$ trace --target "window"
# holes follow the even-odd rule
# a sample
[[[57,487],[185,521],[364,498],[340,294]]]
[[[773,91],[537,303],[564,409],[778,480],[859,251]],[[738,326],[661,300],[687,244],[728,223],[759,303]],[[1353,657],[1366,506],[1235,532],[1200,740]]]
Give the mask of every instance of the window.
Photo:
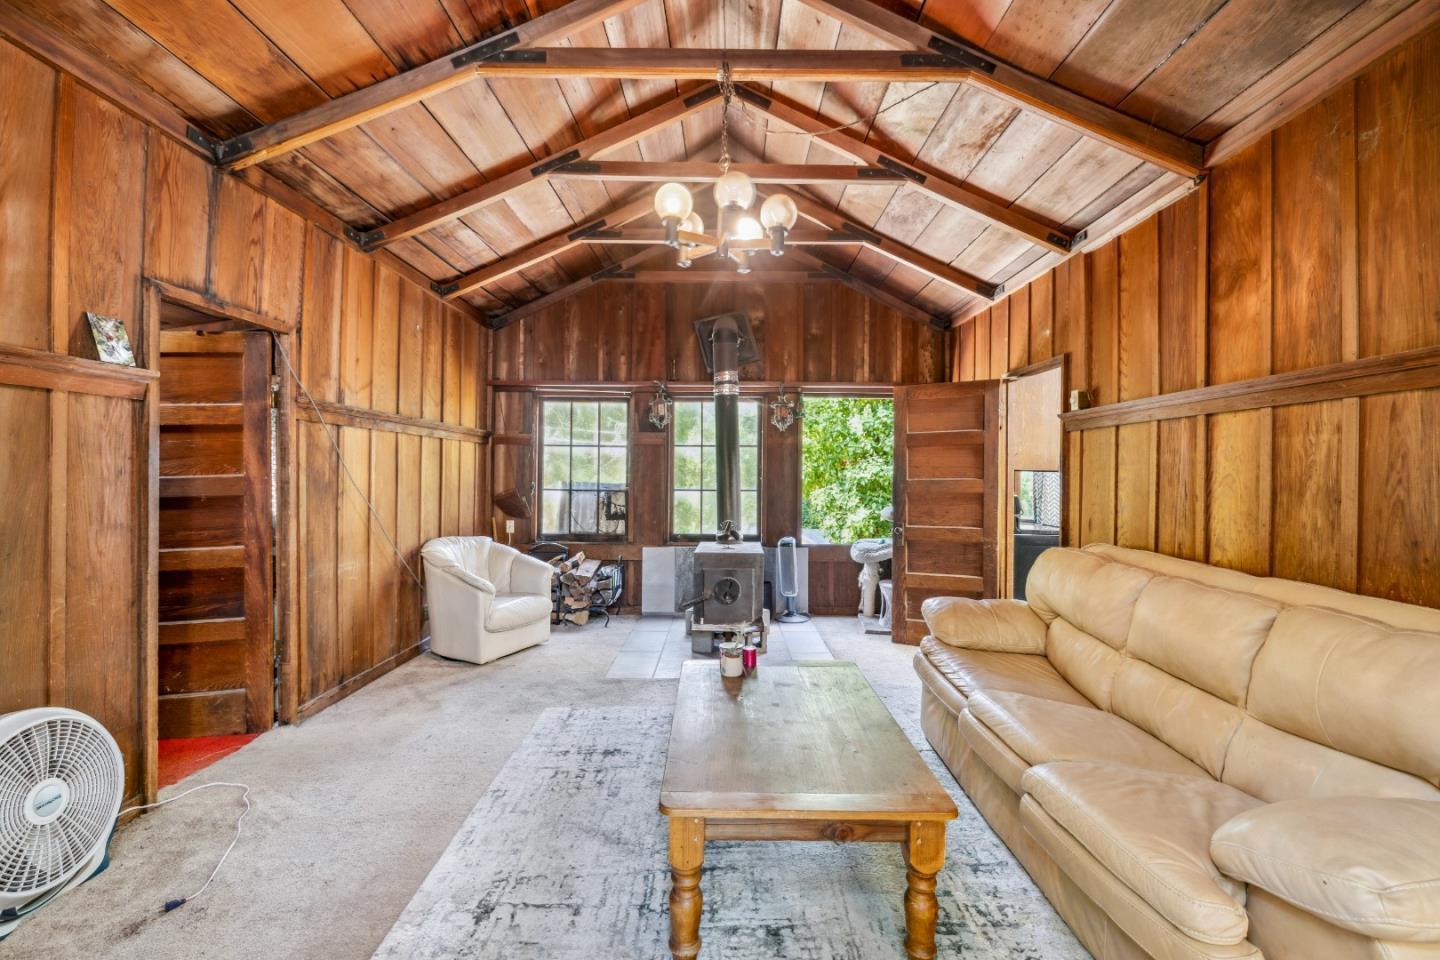
[[[881,511],[892,504],[894,432],[893,402],[890,398],[805,397],[802,421],[802,514],[803,542],[810,544],[847,544],[863,538],[889,537],[891,533],[891,522],[882,518]]]
[[[590,401],[542,400],[543,440],[541,454],[542,498],[541,537],[547,540],[622,539],[626,533],[627,503],[628,432],[627,402],[623,401]]]
[[[676,402],[673,417],[673,453],[672,534],[678,538],[699,538],[713,535],[718,528],[715,447],[715,416],[713,400]],[[745,537],[759,537],[759,439],[760,403],[753,400],[740,400],[739,406],[740,520]]]

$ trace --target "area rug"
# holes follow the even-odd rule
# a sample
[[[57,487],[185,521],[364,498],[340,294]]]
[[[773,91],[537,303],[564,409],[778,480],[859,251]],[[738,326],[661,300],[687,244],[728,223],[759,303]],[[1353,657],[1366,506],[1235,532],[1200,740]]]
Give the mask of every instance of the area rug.
[[[666,865],[666,824],[656,808],[670,725],[670,710],[646,708],[547,709],[495,779],[374,956],[380,960],[436,960],[454,958],[533,960],[667,960],[669,875]],[[702,885],[701,960],[870,960],[902,956],[905,873],[896,844],[707,843]],[[979,960],[1077,960],[1089,957],[921,739],[915,718],[901,715],[900,722],[957,802],[961,816],[947,828],[947,864],[939,876],[938,956]]]

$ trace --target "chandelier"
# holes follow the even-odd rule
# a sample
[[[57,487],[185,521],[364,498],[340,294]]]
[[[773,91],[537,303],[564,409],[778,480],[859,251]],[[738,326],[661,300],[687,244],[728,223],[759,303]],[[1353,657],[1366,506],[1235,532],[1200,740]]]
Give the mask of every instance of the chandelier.
[[[730,77],[730,65],[726,62],[721,65],[718,77],[722,98],[720,137],[719,175],[714,184],[713,193],[718,209],[716,228],[713,234],[706,233],[702,219],[694,209],[691,191],[679,182],[667,182],[657,189],[653,206],[665,230],[665,243],[677,251],[677,267],[687,268],[697,259],[712,255],[734,261],[738,273],[747,274],[751,271],[750,258],[752,251],[767,250],[773,256],[784,256],[786,237],[798,219],[797,205],[790,196],[777,193],[766,198],[760,206],[758,217],[750,212],[756,198],[754,181],[744,172],[730,169],[728,118],[735,89]]]

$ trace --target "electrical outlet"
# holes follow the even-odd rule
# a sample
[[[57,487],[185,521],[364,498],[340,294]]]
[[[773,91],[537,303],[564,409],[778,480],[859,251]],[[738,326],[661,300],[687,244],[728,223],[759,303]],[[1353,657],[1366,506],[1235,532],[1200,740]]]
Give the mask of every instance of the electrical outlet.
[[[512,519],[507,519],[506,524],[506,530],[507,534],[513,534],[515,531],[515,521]]]

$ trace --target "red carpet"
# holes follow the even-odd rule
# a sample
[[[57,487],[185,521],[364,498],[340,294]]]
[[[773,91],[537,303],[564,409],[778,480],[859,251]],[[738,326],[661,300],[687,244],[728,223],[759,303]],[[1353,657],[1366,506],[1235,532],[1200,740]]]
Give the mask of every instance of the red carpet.
[[[259,734],[232,735],[178,739],[162,739],[158,741],[159,763],[159,786],[164,787],[174,783],[238,750],[256,738]]]

